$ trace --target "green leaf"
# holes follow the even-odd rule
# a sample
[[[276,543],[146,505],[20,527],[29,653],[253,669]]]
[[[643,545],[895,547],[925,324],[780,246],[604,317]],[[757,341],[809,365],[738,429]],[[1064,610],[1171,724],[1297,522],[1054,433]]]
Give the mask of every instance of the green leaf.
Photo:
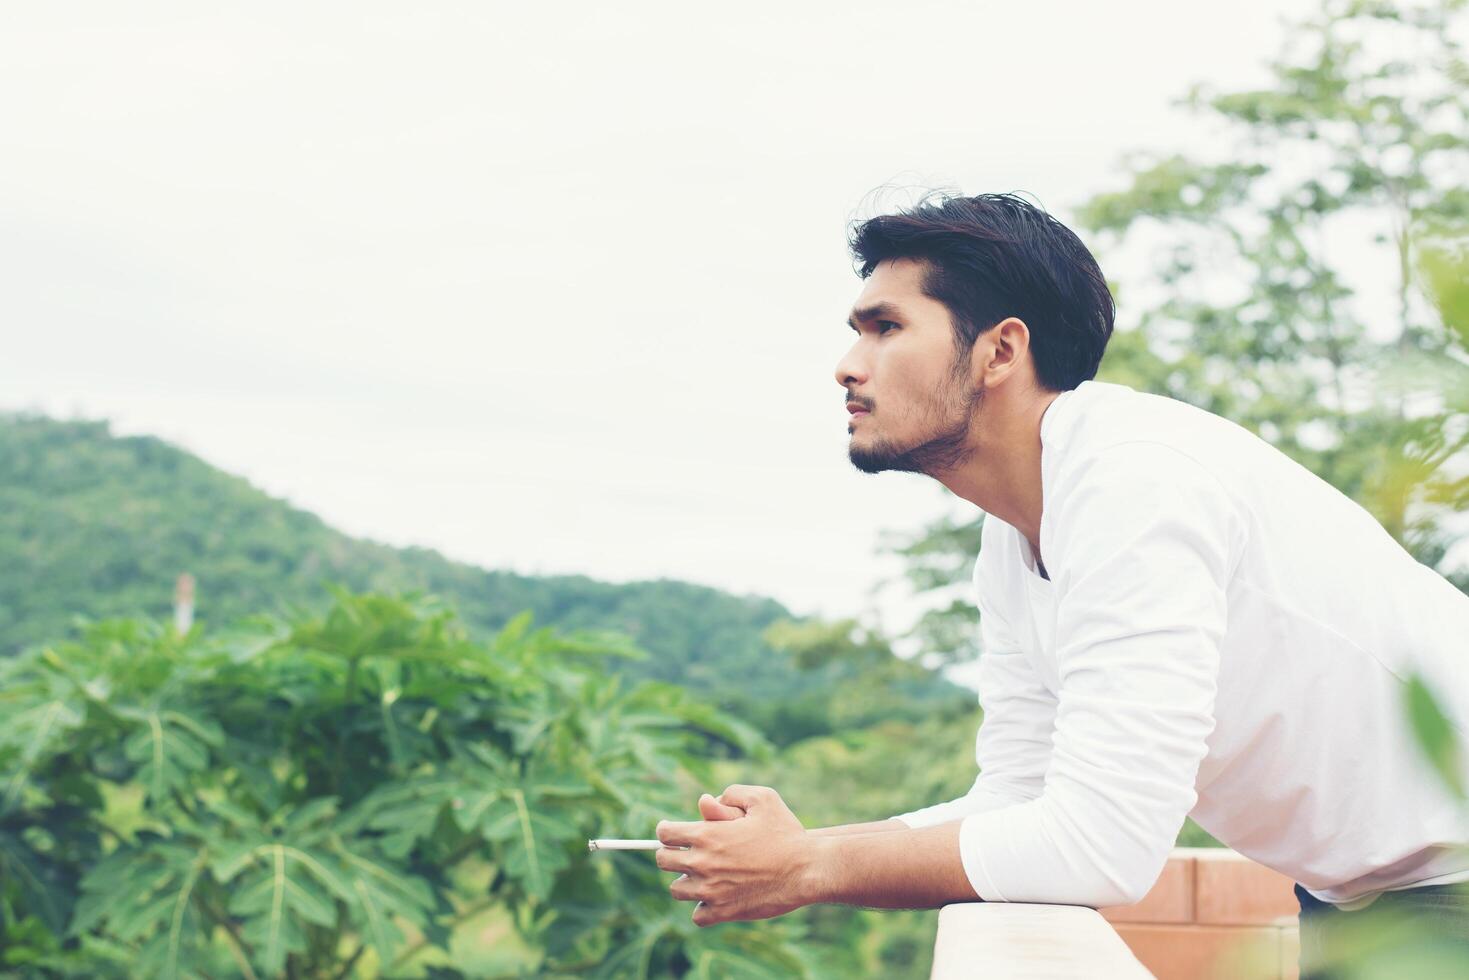
[[[294,614],[289,643],[265,645],[237,656],[196,629],[185,639],[160,626],[119,621],[91,631],[64,652],[65,675],[35,654],[0,663],[0,707],[26,710],[27,728],[0,728],[0,765],[32,758],[0,837],[1,901],[17,895],[41,908],[51,857],[86,868],[71,915],[63,880],[49,917],[71,927],[63,955],[78,957],[76,975],[218,976],[340,973],[350,952],[366,941],[379,971],[403,955],[407,934],[440,951],[447,949],[454,919],[487,901],[532,950],[553,942],[570,963],[586,961],[648,909],[688,914],[667,901],[666,887],[651,865],[590,860],[582,847],[589,826],[641,826],[675,801],[680,771],[700,762],[698,724],[717,720],[676,688],[654,686],[637,696],[583,665],[593,640],[561,644],[552,630],[530,631],[527,619],[505,634],[504,656],[474,645],[430,602],[344,594],[332,611]],[[642,950],[661,971],[682,942],[676,931]],[[125,843],[99,860],[95,833],[72,831],[110,825]],[[354,699],[344,700],[348,664],[358,664]],[[27,848],[31,836],[48,847],[45,856]],[[489,894],[475,875],[487,864]]]
[[[123,743],[125,757],[140,764],[137,777],[145,789],[149,802],[156,807],[166,800],[172,790],[186,790],[191,776],[204,770],[210,761],[204,740],[195,732],[197,726],[179,721],[182,716],[172,712],[159,714],[155,712],[144,715],[144,725]]]
[[[590,975],[591,980],[626,980],[630,978],[645,980],[649,977],[654,949],[660,941],[671,935],[676,935],[679,923],[675,923],[672,909],[665,916],[643,923],[630,940],[621,942],[609,956],[604,959]],[[677,918],[684,918],[681,912]]]
[[[74,899],[44,855],[39,855],[19,836],[0,829],[0,883],[13,882],[18,889],[22,908],[36,913],[49,929],[58,935],[64,935]]]
[[[242,871],[249,867],[255,858],[255,851],[259,845],[252,842],[232,842],[218,845],[214,850],[210,863],[210,871],[220,884],[229,884]]]
[[[189,920],[197,915],[191,905],[191,900],[195,886],[206,865],[206,854],[201,852],[192,864],[172,899],[167,933],[163,937],[161,969],[158,974],[166,980],[176,980],[183,964],[184,949],[197,934],[198,924]]]
[[[422,840],[434,834],[441,813],[451,806],[462,785],[458,779],[446,777],[421,777],[409,781],[388,785],[375,792],[362,802],[352,819],[363,823],[366,827],[385,833],[379,843],[386,854],[394,858],[403,858]],[[353,824],[345,823],[338,826],[347,829]]]
[[[354,923],[365,932],[383,963],[391,962],[403,942],[403,934],[393,921],[394,916],[402,917],[422,928],[428,924],[428,917],[435,905],[433,891],[424,880],[401,870],[373,855],[365,848],[350,849],[339,843],[337,849],[344,878],[353,897],[351,905]]]
[[[312,828],[328,821],[336,814],[338,801],[335,796],[323,796],[308,801],[300,806],[293,808],[285,818],[282,829],[282,837],[294,840],[305,834]]]
[[[782,935],[780,925],[765,929],[742,923],[711,930],[695,930],[685,935],[683,952],[693,964],[692,976],[716,980],[786,980],[790,978],[810,976],[811,971],[802,956],[800,947],[790,941],[792,937]]]
[[[1461,236],[1457,242],[1443,240],[1426,242],[1419,247],[1419,265],[1425,291],[1438,310],[1445,324],[1456,338],[1461,350],[1469,350],[1469,236]]]
[[[575,797],[587,794],[591,787],[577,774],[539,757],[534,757],[527,764],[521,785],[528,797],[537,801],[549,797]]]
[[[152,974],[174,979],[186,971],[187,960],[201,939],[199,916],[194,906],[195,886],[208,865],[208,852],[170,843],[158,843],[151,846],[122,847],[83,878],[84,896],[70,926],[75,936],[99,929],[122,943],[148,945],[156,967]]]
[[[7,721],[0,728],[0,774],[9,769],[9,778],[0,777],[0,813],[8,808],[18,796],[25,777],[41,757],[65,741],[68,734],[80,726],[85,718],[82,700],[68,680],[51,672],[37,671],[0,695],[0,706]]]
[[[534,618],[533,610],[526,609],[509,620],[496,636],[492,645],[494,652],[501,654],[508,654],[516,650],[524,642]]]
[[[223,731],[217,723],[175,710],[164,710],[159,713],[159,717],[165,724],[172,725],[185,729],[201,742],[216,748],[222,745],[224,741]]]
[[[108,920],[109,932],[114,936],[126,942],[136,941],[141,936],[156,929],[165,928],[176,905],[174,895],[165,891],[152,893],[147,899],[130,903],[118,909]]]
[[[259,846],[255,851],[252,868],[237,885],[229,904],[229,912],[244,919],[242,933],[252,944],[266,974],[282,970],[287,956],[305,950],[305,923],[331,927],[335,922],[335,908],[310,869],[310,862],[296,849],[278,843]]]
[[[577,828],[569,820],[541,809],[532,811],[524,791],[516,787],[486,808],[481,821],[481,828],[487,839],[502,846],[501,854],[506,873],[520,881],[527,893],[542,899],[549,894],[554,874],[569,863],[567,845],[577,839]]]
[[[1430,688],[1421,677],[1415,674],[1409,677],[1405,689],[1406,706],[1416,740],[1445,786],[1460,800],[1466,799],[1462,767],[1463,763],[1462,748],[1458,735]]]

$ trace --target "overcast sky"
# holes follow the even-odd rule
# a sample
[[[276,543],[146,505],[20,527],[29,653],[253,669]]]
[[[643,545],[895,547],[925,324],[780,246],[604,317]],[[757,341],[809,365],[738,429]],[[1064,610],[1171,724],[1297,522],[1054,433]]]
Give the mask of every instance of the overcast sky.
[[[884,184],[1027,192],[1064,220],[1090,194],[1120,185],[1120,155],[1137,148],[1201,150],[1211,136],[1169,103],[1196,80],[1229,87],[1263,84],[1287,14],[1315,9],[1303,2],[845,3],[401,4],[9,4],[0,21],[0,407],[111,419],[117,432],[158,434],[359,536],[436,548],[454,559],[530,573],[583,573],[613,582],[666,576],[779,598],[799,613],[883,615],[890,628],[912,616],[899,590],[871,593],[899,567],[874,552],[881,529],[913,529],[956,506],[938,484],[907,474],[860,475],[846,460],[846,416],[833,368],[851,339],[843,319],[859,287],[845,250],[846,225]]]

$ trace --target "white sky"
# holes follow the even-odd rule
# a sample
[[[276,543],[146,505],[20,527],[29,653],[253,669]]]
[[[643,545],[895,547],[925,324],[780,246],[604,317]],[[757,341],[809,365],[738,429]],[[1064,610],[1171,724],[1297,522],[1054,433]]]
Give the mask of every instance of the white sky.
[[[399,4],[31,4],[6,7],[0,33],[0,406],[112,419],[118,432],[158,434],[359,536],[437,548],[452,558],[530,573],[583,573],[612,582],[666,576],[777,597],[799,613],[882,613],[891,628],[912,616],[901,590],[870,594],[900,566],[873,553],[880,529],[914,529],[951,506],[939,485],[909,474],[860,475],[846,460],[846,415],[833,367],[851,339],[843,320],[859,287],[845,250],[846,224],[874,188],[890,182],[1031,193],[1063,220],[1092,193],[1118,184],[1120,154],[1136,148],[1200,150],[1209,136],[1169,104],[1195,80],[1230,88],[1262,83],[1283,31],[1279,17],[1315,9],[1297,2],[849,3]]]

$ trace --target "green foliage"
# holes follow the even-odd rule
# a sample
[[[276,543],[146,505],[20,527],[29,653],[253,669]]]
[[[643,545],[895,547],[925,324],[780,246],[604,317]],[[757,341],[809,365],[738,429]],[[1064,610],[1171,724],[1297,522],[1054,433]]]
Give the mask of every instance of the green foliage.
[[[0,654],[66,635],[78,617],[168,616],[175,578],[186,570],[198,581],[197,618],[205,627],[227,624],[262,611],[282,616],[321,607],[327,580],[358,590],[416,590],[444,596],[453,602],[474,636],[493,634],[525,609],[540,623],[566,630],[615,632],[629,637],[650,656],[620,660],[615,668],[629,680],[656,680],[684,687],[782,742],[831,730],[821,711],[813,709],[842,668],[803,671],[761,639],[762,630],[790,615],[778,602],[667,580],[611,585],[580,576],[535,578],[459,565],[425,549],[396,549],[353,538],[156,438],[114,438],[105,424],[0,415],[0,547],[12,560],[0,568]],[[953,695],[953,687],[927,674],[924,697]],[[166,736],[188,740],[177,728]]]
[[[329,962],[334,928],[339,959],[358,954],[356,969],[380,969],[386,948],[423,943],[406,968],[431,962],[452,941],[473,955],[476,945],[453,939],[445,922],[507,931],[484,970],[534,962],[542,949],[592,961],[575,923],[619,937],[632,927],[625,917],[607,925],[605,867],[637,868],[637,859],[619,856],[592,866],[567,846],[566,773],[539,763],[506,776],[501,760],[469,746],[423,773],[423,756],[442,748],[443,708],[404,708],[424,697],[423,684],[470,699],[499,691],[492,713],[503,753],[522,759],[560,731],[558,753],[602,760],[578,779],[622,816],[594,833],[644,836],[657,819],[694,813],[639,789],[650,773],[671,774],[688,799],[716,785],[707,758],[746,755],[766,737],[781,745],[877,723],[967,713],[974,696],[893,655],[885,640],[852,626],[792,620],[777,603],[668,581],[613,586],[578,577],[533,579],[457,566],[427,551],[391,549],[352,539],[155,439],[115,439],[103,425],[11,417],[0,424],[0,536],[20,555],[47,559],[0,570],[0,635],[19,646],[71,628],[72,642],[0,660],[8,754],[0,754],[0,794],[37,791],[28,774],[60,740],[112,717],[100,778],[69,775],[64,783],[91,798],[42,809],[8,806],[0,832],[0,915],[9,966],[34,961],[57,973],[127,974],[155,920],[122,921],[128,940],[112,934],[98,891],[82,888],[79,871],[143,847],[156,873],[153,912],[178,909],[177,946],[164,939],[147,954],[166,967],[170,947],[204,973],[240,974],[239,955],[267,972],[276,963]],[[208,862],[196,878],[182,851],[166,852],[159,809],[207,800],[209,813],[228,815],[237,803],[217,785],[222,752],[252,780],[293,778],[336,800],[333,815],[300,827],[315,868],[290,851],[251,850],[245,865]],[[727,976],[744,943],[783,945],[784,933],[743,926],[697,931],[654,873],[645,875],[637,918],[662,925],[642,935],[654,976],[693,970]],[[858,949],[879,965],[915,944],[927,957],[926,920],[827,910],[814,915],[829,925],[811,947],[824,965]],[[334,821],[371,838],[371,850],[353,855],[391,871],[406,862],[441,861],[445,835],[481,841],[457,861],[434,866],[432,908],[369,874],[347,875],[348,859],[314,839]],[[317,580],[329,574],[353,589],[432,586],[467,611],[459,642],[490,652],[444,667],[441,611],[398,615],[392,600],[318,590]],[[142,620],[89,624],[75,616],[165,615],[173,577],[186,568],[200,581],[199,629],[185,642]],[[263,807],[285,810],[316,797],[274,796],[219,832],[229,841],[257,831]],[[251,678],[238,697],[270,688],[254,723],[216,710],[237,700],[227,692],[239,677]],[[565,629],[550,660],[527,638],[531,620]],[[671,750],[664,736],[670,727],[700,730],[699,752]],[[522,889],[524,900],[487,903],[485,875]],[[380,769],[332,761],[374,745]],[[135,692],[164,686],[209,695],[143,700]],[[89,930],[67,934],[77,901],[96,921]],[[177,661],[160,656],[169,643],[191,652]],[[567,674],[580,685],[576,702],[560,687]],[[624,687],[642,678],[637,701],[629,708]],[[506,696],[514,675],[539,679]],[[319,921],[326,900],[337,916],[331,928]],[[541,930],[538,917],[553,903],[558,916]],[[295,734],[275,728],[293,710]],[[456,796],[465,780],[481,789]]]
[[[979,655],[979,612],[969,589],[974,562],[980,550],[983,513],[977,513],[973,519],[960,519],[947,515],[915,532],[889,532],[883,537],[882,547],[905,560],[905,578],[915,592],[947,596],[949,601],[925,611],[911,632],[930,656],[951,664],[971,661]]]
[[[336,591],[326,611],[185,636],[146,620],[109,621],[90,626],[78,640],[0,660],[0,793],[0,966],[53,976],[287,976],[406,975],[448,947],[456,925],[497,908],[529,954],[517,969],[543,976],[801,976],[814,972],[793,944],[802,932],[794,923],[766,923],[707,932],[696,930],[647,855],[589,855],[583,842],[594,835],[649,836],[655,820],[682,810],[685,783],[711,780],[705,757],[715,743],[758,759],[768,747],[751,728],[668,685],[649,682],[627,690],[604,666],[639,653],[627,640],[596,633],[559,634],[518,615],[488,643],[476,643],[437,599]],[[463,883],[472,868],[488,870],[473,889]]]
[[[1326,0],[1318,15],[1291,28],[1265,88],[1229,93],[1195,85],[1179,103],[1236,139],[1225,160],[1202,160],[1168,150],[1129,154],[1122,188],[1095,195],[1076,210],[1077,223],[1105,268],[1126,254],[1142,257],[1147,278],[1114,286],[1122,314],[1098,377],[1189,402],[1246,426],[1362,505],[1417,559],[1469,592],[1469,574],[1441,567],[1462,531],[1454,519],[1469,503],[1469,192],[1469,67],[1457,38],[1466,24],[1464,3],[1390,3]],[[915,631],[928,648],[958,662],[976,657],[976,612],[964,591],[978,546],[982,514],[944,519],[888,545],[909,561],[908,578],[914,590],[952,598],[922,618]],[[1368,320],[1337,257],[1377,247],[1384,258],[1377,281],[1394,295],[1393,313]]]
[[[1196,85],[1181,103],[1238,138],[1228,161],[1213,163],[1172,154],[1132,156],[1127,187],[1092,198],[1078,213],[1104,253],[1154,242],[1151,290],[1161,300],[1144,309],[1133,331],[1155,362],[1143,367],[1131,356],[1118,377],[1104,361],[1103,379],[1144,380],[1152,390],[1198,404],[1252,429],[1364,506],[1422,562],[1436,567],[1455,538],[1445,523],[1469,485],[1459,468],[1469,444],[1460,431],[1469,423],[1461,383],[1469,363],[1469,342],[1453,320],[1451,288],[1431,243],[1469,231],[1469,89],[1462,84],[1465,62],[1454,35],[1464,24],[1462,5],[1368,3],[1328,0],[1319,15],[1294,27],[1265,89],[1224,93]],[[1391,318],[1367,320],[1337,259],[1349,236],[1386,246],[1379,283],[1397,294]],[[1438,286],[1436,302],[1420,302],[1425,286]],[[1221,281],[1237,287],[1221,296]]]
[[[798,732],[807,737],[851,731],[886,722],[918,720],[935,717],[946,718],[971,713],[975,700],[973,692],[936,680],[934,671],[896,656],[888,639],[876,631],[858,626],[853,619],[831,621],[782,621],[774,624],[763,633],[766,641],[775,651],[788,654],[797,667],[823,677],[822,689],[810,696],[788,699],[780,708],[791,713],[782,728],[783,735]],[[804,726],[794,715],[802,711]]]
[[[646,855],[588,855],[579,842],[592,835],[646,836],[660,817],[692,817],[693,794],[735,782],[776,785],[808,826],[874,819],[962,794],[973,776],[974,701],[851,624],[793,621],[777,602],[664,581],[612,586],[576,576],[532,578],[457,565],[432,552],[359,542],[158,440],[114,438],[103,424],[0,417],[0,639],[0,678],[0,970],[26,976],[237,976],[456,975],[772,977],[835,975],[924,976],[935,916],[816,906],[775,921],[698,930]],[[1469,158],[1469,68],[1451,37],[1464,3],[1409,6],[1330,0],[1321,17],[1296,29],[1265,90],[1219,94],[1196,86],[1184,103],[1240,136],[1228,161],[1205,161],[1170,152],[1131,157],[1126,186],[1095,197],[1077,212],[1102,255],[1151,246],[1148,304],[1113,336],[1100,377],[1196,403],[1251,428],[1368,508],[1420,560],[1437,567],[1452,542],[1444,517],[1469,505],[1469,480],[1458,471],[1469,437],[1469,198],[1462,175]],[[977,615],[967,591],[983,515],[889,538],[916,590],[949,597],[916,627],[926,653],[953,661],[976,655]],[[1331,262],[1339,237],[1375,223],[1388,250],[1397,306],[1390,336],[1352,310],[1353,286]],[[1457,790],[1461,747],[1429,689],[1415,678],[1404,693],[1426,755]],[[147,618],[165,616],[175,577],[186,570],[198,579],[200,628],[182,638]],[[1366,35],[1384,30],[1413,39],[1414,62],[1379,57]],[[371,593],[405,589],[448,596],[463,613],[463,624],[433,600]],[[464,956],[464,929],[491,934],[489,959]],[[1179,843],[1215,843],[1190,822]],[[1221,268],[1240,288],[1217,296]]]
[[[1469,952],[1458,916],[1446,914],[1450,908],[1463,908],[1469,901],[1469,886],[1459,883],[1447,887],[1442,899],[1444,915],[1432,908],[1400,906],[1385,901],[1345,915],[1336,915],[1315,926],[1324,941],[1302,949],[1302,972],[1352,980],[1396,980],[1409,977],[1419,980],[1457,980],[1469,974]]]
[[[716,762],[716,782],[703,788],[716,792],[732,782],[775,786],[807,828],[881,819],[963,795],[975,779],[974,739],[982,717],[972,694],[963,709],[907,719],[895,719],[803,740],[764,760],[729,759]],[[921,980],[929,974],[938,916],[930,911],[878,911],[838,906],[815,906],[790,913],[786,918],[809,928],[807,944],[821,951],[824,961],[841,975]],[[1179,846],[1222,846],[1189,819],[1176,839]]]
[[[876,820],[962,795],[974,779],[973,742],[980,715],[972,695],[965,711],[908,720],[893,720],[803,740],[764,761],[726,760],[718,762],[714,792],[734,782],[776,787],[806,827],[813,827]],[[809,929],[807,944],[821,951],[824,963],[838,975],[920,980],[929,974],[938,916],[933,911],[877,911],[839,906],[812,906],[789,914],[784,918]]]
[[[1404,687],[1406,708],[1416,740],[1444,784],[1462,801],[1467,800],[1463,779],[1463,762],[1460,742],[1451,722],[1428,684],[1419,675],[1410,675]]]

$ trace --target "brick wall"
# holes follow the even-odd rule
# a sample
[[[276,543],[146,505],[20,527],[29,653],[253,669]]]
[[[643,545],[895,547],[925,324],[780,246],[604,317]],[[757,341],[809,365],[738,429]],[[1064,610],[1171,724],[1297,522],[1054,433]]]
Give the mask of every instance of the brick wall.
[[[1099,910],[1137,957],[1159,980],[1296,980],[1298,948],[1297,918],[1299,909],[1291,879],[1225,848],[1175,848],[1156,885],[1137,905]]]

